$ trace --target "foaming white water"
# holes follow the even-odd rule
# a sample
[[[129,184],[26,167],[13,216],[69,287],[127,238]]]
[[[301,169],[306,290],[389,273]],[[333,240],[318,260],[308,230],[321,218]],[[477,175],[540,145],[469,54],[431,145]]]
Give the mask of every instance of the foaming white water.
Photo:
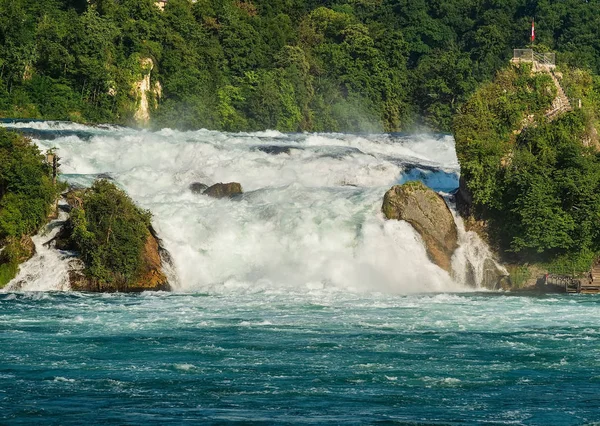
[[[1,124],[3,127],[15,129],[28,129],[54,131],[94,131],[99,132],[103,130],[111,131],[114,130],[124,131],[131,130],[120,126],[112,125],[103,125],[92,127],[86,125],[63,121],[18,121],[14,122],[9,122]]]
[[[486,279],[486,273],[500,273],[505,276],[509,275],[505,267],[498,263],[487,244],[481,239],[477,233],[465,230],[462,218],[455,214],[455,220],[458,226],[459,236],[459,247],[455,252],[452,259],[452,265],[455,281],[463,283],[467,283],[472,280],[475,281],[470,284],[479,287],[485,284],[487,288],[494,288],[498,283],[484,283]],[[473,277],[468,277],[470,272]]]
[[[68,277],[68,260],[71,256],[67,253],[48,248],[45,244],[53,239],[57,234],[68,216],[65,212],[59,210],[59,215],[57,219],[50,222],[46,227],[45,232],[37,235],[32,238],[35,245],[36,251],[35,255],[28,261],[21,265],[19,272],[15,278],[6,286],[5,291],[64,291],[70,288]]]
[[[422,165],[429,174],[441,173],[445,185],[452,175],[458,177],[458,166],[452,138],[427,135],[396,137],[386,135],[292,134],[269,132],[232,134],[210,131],[181,132],[167,129],[157,132],[115,128],[102,130],[61,123],[60,130],[89,131],[89,137],[81,139],[79,135],[70,135],[51,140],[35,140],[41,149],[58,148],[65,180],[87,186],[100,174],[108,174],[131,195],[134,200],[154,214],[154,225],[172,257],[177,275],[176,290],[189,292],[292,291],[317,293],[342,290],[395,293],[455,291],[465,287],[428,260],[421,239],[405,222],[385,221],[380,211],[383,195],[389,187],[402,181],[410,170]],[[190,193],[189,185],[194,182],[210,183],[240,181],[246,193],[240,198],[220,200]]]

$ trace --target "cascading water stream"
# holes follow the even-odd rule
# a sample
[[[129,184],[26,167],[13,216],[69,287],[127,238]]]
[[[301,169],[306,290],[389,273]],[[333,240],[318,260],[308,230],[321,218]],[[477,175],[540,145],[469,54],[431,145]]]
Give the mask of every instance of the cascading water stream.
[[[438,191],[449,191],[457,187],[459,170],[452,137],[425,135],[409,136],[322,134],[283,134],[276,132],[230,134],[210,131],[182,132],[167,130],[152,132],[114,127],[89,127],[67,123],[42,122],[11,125],[32,134],[40,149],[56,148],[61,159],[63,178],[72,184],[90,185],[98,175],[108,176],[125,189],[138,204],[152,212],[154,225],[173,259],[177,276],[176,291],[215,293],[277,291],[317,292],[343,290],[393,293],[432,292],[464,290],[464,275],[454,273],[456,280],[430,262],[420,239],[411,226],[403,222],[385,221],[380,211],[383,194],[393,185],[411,179],[421,179]],[[22,267],[19,277],[23,290],[59,289],[58,281],[45,278],[47,273],[66,275],[56,263],[34,266],[34,259]],[[240,181],[246,193],[240,198],[220,200],[190,193],[189,185],[194,182],[210,183]],[[463,237],[459,257],[453,264],[461,268],[468,256],[479,256],[478,252],[464,247],[470,240]]]
[[[497,289],[498,282],[485,282],[490,279],[485,275],[488,273],[504,275],[506,278],[509,274],[505,267],[497,262],[488,245],[480,238],[478,234],[472,231],[466,231],[462,218],[453,210],[458,230],[459,246],[452,257],[452,268],[455,282],[463,283],[474,282],[479,289],[484,285],[488,288],[492,288]]]
[[[43,232],[33,237],[32,239],[35,246],[35,254],[29,261],[22,265],[16,277],[9,283],[5,289],[7,291],[64,291],[69,289],[68,270],[69,272],[69,261],[73,258],[72,254],[56,250],[48,247],[48,243],[57,235],[68,216],[64,211],[59,209],[57,218],[53,220],[45,227]]]

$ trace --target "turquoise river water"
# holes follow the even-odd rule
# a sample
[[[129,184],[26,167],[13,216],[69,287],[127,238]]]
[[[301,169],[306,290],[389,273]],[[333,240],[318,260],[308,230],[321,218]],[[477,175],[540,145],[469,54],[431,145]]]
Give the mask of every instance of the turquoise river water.
[[[191,294],[98,295],[45,293],[0,294],[0,424],[163,424],[196,421],[206,424],[241,422],[277,424],[493,424],[568,425],[591,424],[600,421],[600,332],[598,328],[598,300],[592,296],[571,297],[561,296],[525,297],[499,294],[359,295],[320,292],[316,294],[263,293],[234,296]]]

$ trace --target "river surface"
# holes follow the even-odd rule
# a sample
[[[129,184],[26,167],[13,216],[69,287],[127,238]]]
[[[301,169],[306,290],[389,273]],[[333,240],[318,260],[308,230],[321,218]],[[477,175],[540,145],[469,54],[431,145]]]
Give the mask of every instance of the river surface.
[[[464,282],[466,264],[472,265],[475,278],[481,278],[487,248],[458,221],[460,240],[451,275],[430,262],[419,235],[405,222],[385,221],[380,211],[383,194],[394,184],[418,179],[446,196],[458,186],[459,169],[452,137],[441,135],[372,135],[191,132],[149,132],[111,126],[89,127],[66,122],[6,123],[30,136],[42,150],[54,148],[61,158],[62,179],[73,185],[88,186],[98,177],[111,179],[153,215],[153,223],[174,262],[169,272],[174,293],[95,295],[69,292],[67,274],[68,254],[44,249],[43,243],[52,233],[35,237],[38,254],[21,268],[19,276],[0,295],[0,424],[166,424],[193,421],[204,424],[243,423],[288,424],[479,424],[572,425],[600,423],[600,299],[595,296],[517,296],[470,287]],[[189,191],[192,182],[212,183],[240,181],[246,193],[233,199],[217,200]]]
[[[180,294],[94,295],[59,293],[16,293],[0,295],[0,424],[169,424],[193,420],[207,424],[234,422],[263,422],[269,424],[440,424],[581,425],[600,421],[600,332],[598,328],[598,299],[593,296],[521,297],[498,294],[384,295],[317,291],[300,294],[272,292],[238,295]]]

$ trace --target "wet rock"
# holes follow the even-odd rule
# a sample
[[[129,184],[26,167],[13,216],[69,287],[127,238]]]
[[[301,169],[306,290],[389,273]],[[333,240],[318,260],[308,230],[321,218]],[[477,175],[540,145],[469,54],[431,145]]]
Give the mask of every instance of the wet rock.
[[[86,190],[82,188],[83,189],[73,189],[67,192],[64,196],[64,198],[68,206],[72,209],[77,208],[81,208],[83,205],[83,199]]]
[[[142,274],[135,284],[128,287],[128,292],[157,291],[170,291],[171,289],[166,276],[162,269],[162,264],[161,247],[158,240],[154,235],[150,234],[147,239],[145,244],[143,253],[144,267]]]
[[[204,194],[214,198],[224,198],[231,197],[242,194],[243,192],[241,184],[236,182],[230,183],[218,183],[208,188],[204,192]]]
[[[257,146],[256,148],[257,150],[268,154],[275,155],[286,154],[290,154],[292,150],[295,148],[289,146],[271,145],[268,145],[264,146]]]
[[[83,262],[78,258],[74,257],[68,261],[68,273],[69,283],[71,290],[76,291],[101,292],[101,290],[99,285],[85,275],[85,266]]]
[[[385,195],[382,210],[387,219],[403,220],[411,224],[420,235],[424,241],[428,255],[432,261],[446,271],[451,272],[451,258],[458,245],[458,231],[452,213],[441,196],[420,182],[409,182],[403,185],[394,186]]]
[[[10,237],[5,241],[1,251],[0,252],[0,265],[4,262],[12,262],[17,264],[21,264],[31,259],[36,253],[36,247],[31,237],[27,235],[24,235],[19,238]]]
[[[208,187],[209,186],[199,182],[195,182],[191,184],[190,184],[189,188],[192,193],[195,194],[203,194]]]
[[[492,257],[486,257],[483,262],[482,270],[479,270],[481,282],[477,282],[477,276],[476,267],[469,261],[467,262],[466,267],[465,284],[473,288],[483,288],[491,290],[510,290],[511,286],[510,276],[505,268]]]
[[[483,287],[492,290],[501,290],[499,289],[508,290],[511,286],[510,277],[507,273],[506,270],[499,265],[491,258],[487,258],[484,263],[483,279],[481,285]]]
[[[473,202],[471,193],[467,186],[465,179],[461,176],[459,180],[459,187],[454,195],[457,209],[463,218],[467,218],[471,216],[472,212],[472,206]]]
[[[20,252],[20,256],[18,259],[18,263],[23,263],[31,259],[36,253],[36,248],[34,243],[31,237],[24,234],[19,241]]]
[[[468,261],[466,265],[465,278],[465,284],[470,287],[475,288],[476,288],[478,284],[477,281],[475,268],[473,264],[469,261]]]
[[[10,237],[4,241],[0,241],[0,272],[3,272],[0,276],[0,288],[2,288],[17,275],[21,264],[29,260],[35,255],[36,251],[35,245],[30,236],[24,235],[20,238]]]

